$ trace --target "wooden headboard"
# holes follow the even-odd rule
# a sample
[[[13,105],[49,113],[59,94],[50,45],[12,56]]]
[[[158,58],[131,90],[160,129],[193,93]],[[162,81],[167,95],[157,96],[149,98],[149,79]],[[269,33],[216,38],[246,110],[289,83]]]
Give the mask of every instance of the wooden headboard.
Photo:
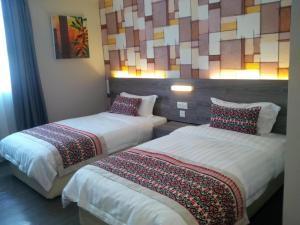
[[[210,106],[211,104],[210,97],[215,97],[223,100],[230,101],[247,103],[267,101],[272,102],[278,105],[282,108],[278,116],[273,132],[282,134],[286,133],[287,106],[288,88],[288,81],[276,80],[208,80],[210,79],[196,80],[166,79],[116,79],[112,78],[110,81],[110,89],[112,98],[124,91],[130,93],[140,95],[148,95],[155,94],[159,96],[154,110],[154,114],[166,117],[170,120],[196,124],[203,124],[209,122],[210,114]],[[176,92],[171,91],[170,87],[175,84],[186,84],[194,86],[194,90],[190,93]],[[183,101],[188,102],[188,110],[186,110],[186,118],[179,118],[179,111],[176,107],[177,105],[176,101]]]

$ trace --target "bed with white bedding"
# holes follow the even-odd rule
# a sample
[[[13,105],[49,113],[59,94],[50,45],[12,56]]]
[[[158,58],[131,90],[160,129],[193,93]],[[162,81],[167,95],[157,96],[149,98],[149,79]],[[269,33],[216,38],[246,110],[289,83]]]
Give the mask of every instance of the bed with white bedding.
[[[151,139],[152,135],[152,130],[154,126],[158,126],[166,122],[166,118],[157,116],[150,116],[146,117],[138,116],[130,116],[119,114],[105,112],[94,115],[79,118],[64,120],[56,123],[57,125],[69,127],[92,134],[98,138],[101,142],[102,154],[98,155],[83,162],[64,168],[62,160],[57,151],[55,146],[44,140],[27,134],[23,132],[18,132],[7,137],[0,142],[0,155],[11,163],[15,175],[28,184],[41,194],[48,198],[53,198],[60,194],[64,185],[73,173],[82,166],[114,153],[147,141]]]
[[[257,136],[209,127],[209,125],[204,125],[200,126],[190,126],[178,129],[169,135],[140,145],[134,148],[152,154],[161,154],[192,165],[198,165],[214,169],[230,177],[240,185],[240,189],[244,194],[244,205],[248,208],[256,202],[263,194],[267,189],[270,182],[278,177],[282,174],[284,165],[283,157],[284,153],[284,146],[286,139],[284,135],[271,134],[263,136]],[[81,215],[93,215],[90,218],[82,220],[82,224],[89,224],[88,220],[94,225],[96,220],[99,224],[124,225],[162,225],[166,224],[181,225],[198,224],[190,218],[185,218],[186,214],[179,210],[180,206],[177,202],[168,203],[168,201],[163,201],[164,197],[163,195],[150,194],[141,187],[132,182],[126,182],[114,173],[99,167],[95,164],[86,166],[77,171],[65,188],[62,195],[64,206],[72,202],[76,202],[84,214]],[[248,224],[247,215],[244,215],[236,224]]]

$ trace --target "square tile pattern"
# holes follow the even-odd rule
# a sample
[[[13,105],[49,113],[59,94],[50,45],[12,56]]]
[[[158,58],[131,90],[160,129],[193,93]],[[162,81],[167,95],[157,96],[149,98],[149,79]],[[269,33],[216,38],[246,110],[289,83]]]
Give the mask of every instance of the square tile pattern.
[[[100,0],[99,4],[101,23],[102,40],[106,73],[108,77],[119,72],[140,78],[143,74],[162,75],[166,78],[230,78],[237,79],[250,78],[257,79],[288,79],[290,35],[291,13],[292,0]]]

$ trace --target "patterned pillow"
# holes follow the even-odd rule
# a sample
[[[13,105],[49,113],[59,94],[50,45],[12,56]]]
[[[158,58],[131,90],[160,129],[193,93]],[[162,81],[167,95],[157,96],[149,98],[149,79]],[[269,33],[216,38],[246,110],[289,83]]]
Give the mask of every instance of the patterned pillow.
[[[253,135],[257,133],[257,124],[259,113],[261,109],[261,107],[256,107],[244,109],[245,108],[230,108],[212,104],[211,107],[211,115],[210,126],[213,127],[217,128],[230,130],[248,134],[253,134]]]
[[[123,114],[127,115],[136,116],[138,115],[138,110],[140,105],[142,101],[142,99],[138,98],[130,98],[119,96],[117,96],[112,105],[110,112],[113,113]]]

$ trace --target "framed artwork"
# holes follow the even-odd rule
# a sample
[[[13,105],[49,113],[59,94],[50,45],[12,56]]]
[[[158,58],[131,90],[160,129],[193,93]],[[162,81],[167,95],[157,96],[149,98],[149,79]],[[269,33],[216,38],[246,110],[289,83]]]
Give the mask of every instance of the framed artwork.
[[[83,17],[75,16],[62,16],[52,16],[51,19],[53,33],[54,39],[55,51],[56,59],[61,59],[82,58],[89,58],[90,53],[89,52],[89,45],[87,23],[87,18]]]

